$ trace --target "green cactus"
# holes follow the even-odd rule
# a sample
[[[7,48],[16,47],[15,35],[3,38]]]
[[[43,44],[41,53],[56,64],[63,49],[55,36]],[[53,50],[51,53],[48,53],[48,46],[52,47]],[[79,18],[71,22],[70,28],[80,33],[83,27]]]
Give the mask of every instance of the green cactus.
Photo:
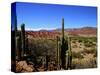
[[[60,68],[60,39],[57,35],[57,67],[59,71]]]
[[[46,57],[46,64],[45,68],[47,69],[44,70],[48,70],[48,65],[49,59],[47,58],[49,58],[47,54]]]
[[[17,59],[20,60],[21,58],[21,51],[20,53],[21,47],[21,43],[20,36],[16,36],[16,50],[17,54],[16,52],[17,56]]]
[[[28,54],[29,54],[29,52],[28,49],[29,51],[28,44],[28,38],[26,38],[25,41],[25,53]]]
[[[71,69],[72,58],[71,45],[71,39],[67,34],[67,39],[65,39],[64,34],[64,17],[62,20],[62,39],[61,52],[61,60],[62,68],[65,69]],[[66,60],[67,57],[68,60]],[[67,54],[68,54],[68,55],[67,56]],[[66,65],[66,63],[67,63],[67,64]]]
[[[62,20],[62,43],[64,43],[64,17]]]
[[[14,35],[15,43],[15,55],[18,56],[18,60],[19,58],[18,53],[19,55],[19,51],[17,50],[19,50],[18,41],[19,40],[17,27],[17,16],[15,14],[15,22],[14,26],[15,36]]]
[[[15,41],[15,49],[17,49],[17,38],[16,40],[17,34],[17,16],[15,14],[15,23],[14,27],[15,31],[14,29],[15,33],[14,31],[15,35],[14,37]],[[16,54],[15,53],[15,55],[16,55]]]
[[[21,27],[21,47],[22,53],[21,51],[22,58],[23,58],[25,51],[25,24],[22,24]]]
[[[65,69],[66,69],[66,50],[68,50],[68,46],[66,45],[68,45],[66,41],[65,42],[64,33],[64,17],[62,20],[62,39],[61,52],[61,60],[62,68]]]
[[[71,47],[71,37],[68,37],[68,58],[67,69],[71,69],[72,60],[72,56]]]

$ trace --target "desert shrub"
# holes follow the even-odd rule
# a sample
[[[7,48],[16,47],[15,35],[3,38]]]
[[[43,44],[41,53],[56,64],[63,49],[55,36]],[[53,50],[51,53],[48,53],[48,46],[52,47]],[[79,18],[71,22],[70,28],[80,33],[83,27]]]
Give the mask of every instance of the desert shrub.
[[[42,66],[43,63],[46,63],[46,57],[47,55],[49,59],[50,58],[49,60],[48,58],[48,62],[49,62],[52,57],[52,61],[53,59],[55,62],[56,54],[56,42],[53,38],[52,40],[50,39],[42,39],[32,38],[34,39],[29,39],[29,44],[28,42],[29,46],[29,48],[28,46],[30,53],[29,51],[30,55],[29,53],[30,57],[28,60],[32,62],[32,65],[33,63],[35,67],[39,67]],[[45,60],[44,61],[44,59],[45,59]]]
[[[76,44],[71,47],[76,48],[78,47],[78,46]]]
[[[94,55],[94,57],[97,57],[97,52],[95,52]]]
[[[79,39],[78,42],[81,43],[82,41],[83,40]]]
[[[76,43],[75,39],[74,41],[73,39],[72,43]]]
[[[84,39],[84,42],[85,44],[89,42],[89,40],[88,39]]]
[[[98,59],[94,58],[89,57],[91,58],[86,58],[80,59],[76,58],[78,59],[73,59],[72,62],[72,69],[78,69],[91,68],[96,68],[97,66],[97,60]]]
[[[96,46],[98,44],[95,42],[93,42],[93,46]]]
[[[56,52],[56,41],[55,40],[41,39],[31,39],[29,43],[29,50],[31,51],[31,55],[32,55],[38,58],[40,56],[44,56],[48,55],[53,59],[57,58],[55,57],[56,55],[55,56]]]
[[[93,46],[92,42],[88,42],[86,43],[87,42],[84,43],[85,47],[92,47]]]
[[[90,49],[84,49],[83,53],[91,54],[89,53],[94,54],[96,55],[97,54],[97,50],[94,48]]]
[[[93,38],[88,39],[84,40],[84,44],[87,48],[88,47],[96,46],[96,42],[98,42]]]
[[[75,58],[82,59],[83,57],[83,55],[79,52],[72,52],[72,58],[74,59]]]
[[[93,42],[97,42],[97,37],[93,37],[95,38],[92,38]]]

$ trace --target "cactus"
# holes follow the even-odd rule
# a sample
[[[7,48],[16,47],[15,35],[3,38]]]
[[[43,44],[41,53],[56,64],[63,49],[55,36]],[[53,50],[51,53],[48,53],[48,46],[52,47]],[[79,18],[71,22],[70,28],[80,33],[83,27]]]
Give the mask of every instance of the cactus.
[[[48,69],[48,64],[49,58],[48,60],[48,55],[45,55],[44,59],[41,60],[43,60],[44,70],[45,71],[49,70]]]
[[[46,69],[44,70],[48,70],[48,64],[49,58],[48,60],[48,55],[46,55]]]
[[[17,49],[17,38],[16,40],[17,34],[17,16],[15,14],[15,22],[14,29],[15,33],[14,31],[15,35],[14,37],[15,43],[15,49]],[[15,53],[15,55],[16,55],[16,54]]]
[[[60,67],[60,43],[59,45],[60,41],[59,43],[60,39],[57,35],[56,39],[57,37],[57,67],[59,71]]]
[[[64,17],[62,20],[62,39],[61,52],[61,60],[62,68],[65,69],[71,69],[72,58],[71,45],[71,39],[67,34],[67,38],[69,39],[65,39],[64,34]],[[67,62],[66,60],[67,57]],[[67,54],[68,54],[68,55],[67,56]],[[67,63],[67,64],[66,65],[66,63]]]
[[[28,54],[29,54],[29,52],[28,49],[29,51],[28,46],[28,38],[26,38],[25,41],[25,53]]]
[[[18,53],[19,55],[19,53],[18,49],[19,51],[19,45],[18,44],[19,40],[17,28],[17,16],[15,14],[15,20],[14,29],[15,33],[14,31],[15,35],[14,37],[15,43],[15,55],[18,56],[18,60],[19,58]]]
[[[62,20],[62,39],[61,52],[61,60],[62,68],[65,69],[66,69],[66,51],[68,48],[64,38],[64,17]]]
[[[67,69],[71,69],[72,58],[71,45],[71,39],[72,38],[68,37],[68,58]]]
[[[21,47],[22,53],[21,51],[22,58],[23,58],[25,51],[25,24],[22,24],[21,27]]]
[[[17,54],[16,52],[18,58],[16,59],[20,60],[21,58],[21,51],[20,53],[21,47],[21,43],[20,36],[16,36],[16,50]]]

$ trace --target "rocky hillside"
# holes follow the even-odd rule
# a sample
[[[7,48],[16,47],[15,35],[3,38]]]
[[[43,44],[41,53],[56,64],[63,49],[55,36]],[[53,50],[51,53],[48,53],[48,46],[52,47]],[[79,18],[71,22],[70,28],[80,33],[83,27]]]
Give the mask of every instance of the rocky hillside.
[[[72,36],[77,36],[90,37],[96,37],[97,33],[97,28],[93,27],[82,27],[84,28],[79,28],[69,29],[65,29],[65,36],[66,34],[66,33]],[[50,31],[46,30],[34,31],[26,31],[26,35],[28,35],[28,38],[56,38],[56,36],[61,36],[61,29],[57,29],[55,30],[48,30]]]
[[[95,37],[97,34],[97,28],[93,27],[82,27],[84,28],[71,29],[69,31],[65,31],[67,32],[71,35],[76,36],[89,36],[87,37],[91,36],[89,37]]]

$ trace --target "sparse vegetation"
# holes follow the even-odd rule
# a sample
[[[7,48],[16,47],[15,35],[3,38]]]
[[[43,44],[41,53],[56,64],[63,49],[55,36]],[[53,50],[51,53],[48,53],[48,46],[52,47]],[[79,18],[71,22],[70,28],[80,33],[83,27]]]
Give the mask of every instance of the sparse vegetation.
[[[72,52],[72,58],[75,59],[75,58],[82,59],[83,57],[83,56],[80,52],[76,53],[78,52]]]
[[[92,68],[96,68],[97,66],[97,59],[95,58],[91,58],[91,56],[87,57],[89,58],[85,58],[79,59],[77,58],[72,60],[72,68],[75,69],[79,69]]]
[[[16,49],[20,49],[15,56],[20,58],[16,58],[16,72],[29,72],[44,71],[48,70],[50,71],[54,70],[67,69],[75,69],[92,68],[96,68],[97,66],[97,41],[96,37],[68,37],[70,36],[64,37],[64,19],[62,19],[62,37],[59,36],[59,38],[39,38],[34,37],[32,38],[28,38],[26,35],[28,34],[25,34],[24,25],[21,26],[21,31],[15,31],[19,33],[16,36]],[[20,42],[20,46],[18,45]],[[21,38],[21,42],[20,40]],[[20,48],[17,48],[18,47]]]

